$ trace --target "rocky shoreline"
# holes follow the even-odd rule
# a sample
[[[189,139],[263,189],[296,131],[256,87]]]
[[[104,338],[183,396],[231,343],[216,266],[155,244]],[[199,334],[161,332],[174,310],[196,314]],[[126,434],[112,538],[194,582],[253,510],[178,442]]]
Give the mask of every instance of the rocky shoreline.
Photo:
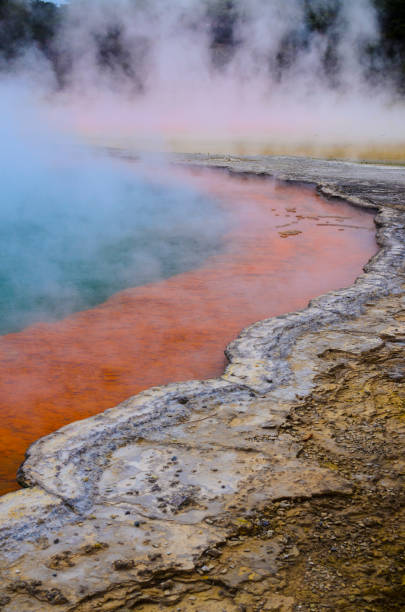
[[[0,499],[0,609],[8,612],[122,610],[232,611],[291,610],[401,610],[405,604],[400,534],[405,398],[405,172],[400,168],[289,158],[176,155],[173,162],[226,168],[230,171],[274,176],[277,180],[311,183],[324,195],[376,210],[377,241],[381,248],[352,287],[313,299],[305,310],[262,321],[247,328],[225,350],[230,363],[221,379],[181,383],[150,389],[97,416],[67,426],[31,445],[18,476],[25,489]]]

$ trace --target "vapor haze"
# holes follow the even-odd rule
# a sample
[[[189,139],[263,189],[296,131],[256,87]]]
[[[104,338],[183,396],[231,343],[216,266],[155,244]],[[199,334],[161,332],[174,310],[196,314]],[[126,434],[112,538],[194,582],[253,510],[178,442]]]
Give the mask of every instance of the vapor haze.
[[[280,149],[293,152],[306,147],[314,153],[343,148],[349,156],[360,155],[363,149],[399,147],[405,143],[405,107],[389,75],[379,69],[379,27],[372,3],[368,0],[312,0],[306,3],[301,0],[246,0],[234,3],[234,10],[220,10],[230,2],[194,0],[119,0],[111,1],[71,0],[57,43],[59,51],[69,64],[65,87],[56,98],[74,127],[97,141],[151,149],[223,150],[238,147],[243,151]],[[304,17],[304,6],[309,4],[316,15],[335,11],[335,16],[327,27],[320,23],[309,32]]]
[[[170,276],[201,264],[207,256],[218,249],[224,222],[221,213],[207,197],[203,197],[190,187],[171,182],[147,180],[142,166],[135,168],[84,147],[78,142],[50,128],[44,120],[43,113],[33,103],[31,93],[21,85],[9,82],[0,86],[0,139],[1,195],[0,218],[1,249],[0,268],[0,333],[15,331],[34,321],[54,319],[102,302],[117,291]]]

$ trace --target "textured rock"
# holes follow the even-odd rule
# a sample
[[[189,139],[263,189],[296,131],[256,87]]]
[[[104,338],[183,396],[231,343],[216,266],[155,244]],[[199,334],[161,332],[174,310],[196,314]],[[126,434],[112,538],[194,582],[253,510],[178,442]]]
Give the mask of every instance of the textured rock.
[[[385,515],[398,520],[390,495],[397,495],[402,465],[400,449],[405,398],[404,384],[405,312],[405,173],[398,169],[290,158],[176,157],[174,161],[226,167],[233,171],[269,174],[283,180],[312,182],[326,195],[348,199],[357,206],[375,207],[379,251],[352,287],[315,298],[305,310],[253,324],[226,348],[230,366],[219,380],[185,382],[148,390],[95,417],[69,425],[31,445],[18,476],[22,484],[30,488],[0,498],[0,608],[6,612],[61,610],[178,610],[265,610],[324,609],[325,602],[335,609],[360,610],[401,609],[387,606],[400,601],[390,563],[398,553],[395,545],[373,544],[362,532],[375,529],[377,542],[387,542]],[[330,561],[337,555],[349,560],[348,574],[358,577],[358,589],[347,586],[341,564]],[[364,526],[348,533],[350,511],[355,512]],[[379,567],[365,557],[373,545]],[[327,534],[319,531],[324,522],[333,526]],[[362,568],[352,566],[357,557]]]

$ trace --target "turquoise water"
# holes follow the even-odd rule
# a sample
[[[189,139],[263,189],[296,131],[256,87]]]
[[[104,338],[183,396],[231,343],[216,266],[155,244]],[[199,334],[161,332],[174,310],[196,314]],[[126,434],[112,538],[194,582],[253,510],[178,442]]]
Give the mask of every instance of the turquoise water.
[[[1,160],[6,171],[1,178],[0,235],[0,334],[17,331],[34,322],[57,319],[76,311],[89,308],[101,303],[117,291],[168,277],[199,265],[206,257],[220,250],[225,221],[223,215],[214,202],[189,188],[171,183],[166,187],[136,175],[135,170],[115,160],[72,147],[55,147],[53,143],[41,144],[36,153],[22,142],[12,138],[6,155]]]

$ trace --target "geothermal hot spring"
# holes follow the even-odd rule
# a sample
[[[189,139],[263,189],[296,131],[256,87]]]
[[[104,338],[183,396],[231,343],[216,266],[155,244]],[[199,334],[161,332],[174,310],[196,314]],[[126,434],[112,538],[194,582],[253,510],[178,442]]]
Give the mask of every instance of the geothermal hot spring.
[[[18,488],[14,477],[28,444],[72,421],[94,415],[147,388],[176,381],[220,376],[225,366],[224,348],[244,327],[258,320],[305,307],[311,297],[351,284],[376,249],[373,215],[340,202],[324,200],[311,187],[281,184],[268,178],[235,175],[219,170],[139,163],[83,153],[79,148],[67,162],[65,155],[45,154],[46,146],[27,158],[26,147],[15,143],[2,161],[8,170],[3,181],[1,284],[0,289],[1,331],[0,343],[1,493]]]

